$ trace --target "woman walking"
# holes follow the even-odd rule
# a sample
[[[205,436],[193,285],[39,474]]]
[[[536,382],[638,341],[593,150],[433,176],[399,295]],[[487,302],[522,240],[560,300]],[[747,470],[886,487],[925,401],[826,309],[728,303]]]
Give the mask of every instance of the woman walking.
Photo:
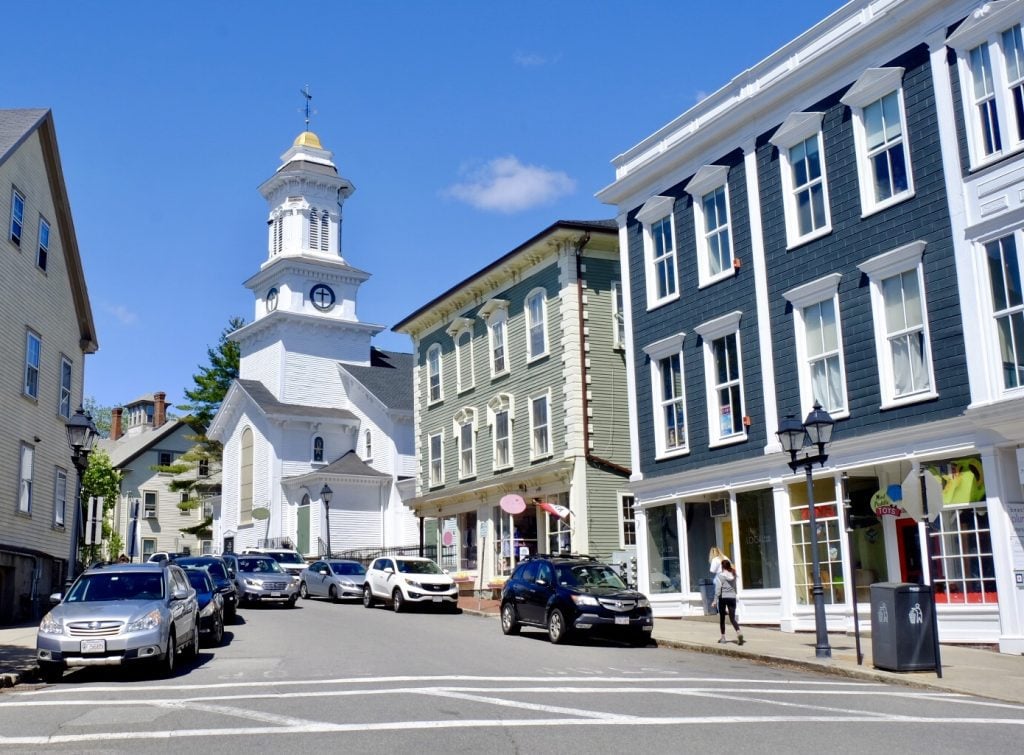
[[[714,546],[710,548],[709,557],[709,570],[713,577],[717,577],[717,576],[721,569],[721,563],[727,557],[718,547]]]
[[[726,614],[728,613],[731,623],[737,634],[737,641],[739,645],[744,645],[744,638],[736,617],[737,592],[736,585],[736,573],[729,559],[722,559],[721,568],[715,579],[716,588],[715,595],[715,601],[712,605],[713,609],[717,605],[719,613],[721,638],[718,643],[726,643]]]

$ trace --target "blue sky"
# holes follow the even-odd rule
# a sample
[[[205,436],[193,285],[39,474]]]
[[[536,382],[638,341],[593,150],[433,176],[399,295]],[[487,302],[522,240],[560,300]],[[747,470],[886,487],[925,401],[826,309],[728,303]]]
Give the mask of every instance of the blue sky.
[[[350,263],[374,275],[360,290],[358,318],[389,327],[426,302],[559,219],[611,218],[615,213],[592,196],[615,177],[609,161],[841,6],[840,0],[731,0],[727,2],[385,2],[55,2],[36,0],[4,9],[2,107],[51,107],[101,349],[87,359],[85,394],[103,405],[117,406],[159,389],[176,405],[232,315],[252,321],[253,295],[241,285],[266,258],[265,204],[257,189],[304,126],[300,91],[307,83],[314,97],[312,127],[357,191],[346,203],[342,253]],[[376,342],[381,348],[412,351],[407,337],[385,331]]]

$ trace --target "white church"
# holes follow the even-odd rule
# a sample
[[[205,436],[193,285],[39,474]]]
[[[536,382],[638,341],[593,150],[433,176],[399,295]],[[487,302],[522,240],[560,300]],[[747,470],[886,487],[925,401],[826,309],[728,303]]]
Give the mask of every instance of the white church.
[[[228,391],[206,434],[224,445],[221,505],[214,518],[214,542],[221,552],[240,552],[252,546],[293,547],[309,557],[358,549],[417,545],[417,520],[403,502],[414,495],[413,355],[378,350],[371,341],[385,327],[360,322],[357,316],[357,291],[370,275],[348,264],[341,251],[342,205],[356,187],[339,174],[331,152],[323,148],[317,135],[307,129],[284,154],[279,169],[258,188],[269,205],[267,259],[244,285],[255,294],[254,321],[229,336],[241,347],[239,377]]]

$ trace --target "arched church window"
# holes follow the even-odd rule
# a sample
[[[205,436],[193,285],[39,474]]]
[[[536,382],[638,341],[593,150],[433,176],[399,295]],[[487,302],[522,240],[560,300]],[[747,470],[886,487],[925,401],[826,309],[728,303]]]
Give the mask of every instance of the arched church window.
[[[322,210],[320,221],[321,222],[320,241],[320,247],[321,251],[329,251],[329,214],[327,210]]]
[[[324,460],[324,439],[320,436],[316,436],[313,440],[313,462],[318,463],[322,463]]]
[[[312,250],[317,250],[320,244],[319,237],[319,214],[316,208],[311,208],[309,215],[309,248]]]
[[[241,437],[240,460],[240,494],[239,523],[250,523],[252,519],[253,497],[253,431],[248,427],[243,430]]]

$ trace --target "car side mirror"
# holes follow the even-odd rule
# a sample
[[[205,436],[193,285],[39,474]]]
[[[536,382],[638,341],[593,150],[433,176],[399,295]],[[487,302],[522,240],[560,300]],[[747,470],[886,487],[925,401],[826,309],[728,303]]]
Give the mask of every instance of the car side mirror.
[[[231,579],[235,578],[235,572],[234,570],[229,568],[227,572],[228,577]]]
[[[327,575],[329,573],[327,569],[321,569],[320,568],[319,573],[323,575]]]
[[[171,595],[174,600],[183,600],[187,598],[189,594],[188,591],[178,588],[176,588]]]
[[[547,586],[548,582],[544,579],[537,579],[536,578],[535,583],[540,586]]]
[[[51,605],[56,605],[60,603],[63,597],[61,593],[57,592],[58,593],[53,593],[49,596],[49,600]]]
[[[384,568],[383,572],[387,574],[392,574],[394,573],[394,569],[389,566]]]

